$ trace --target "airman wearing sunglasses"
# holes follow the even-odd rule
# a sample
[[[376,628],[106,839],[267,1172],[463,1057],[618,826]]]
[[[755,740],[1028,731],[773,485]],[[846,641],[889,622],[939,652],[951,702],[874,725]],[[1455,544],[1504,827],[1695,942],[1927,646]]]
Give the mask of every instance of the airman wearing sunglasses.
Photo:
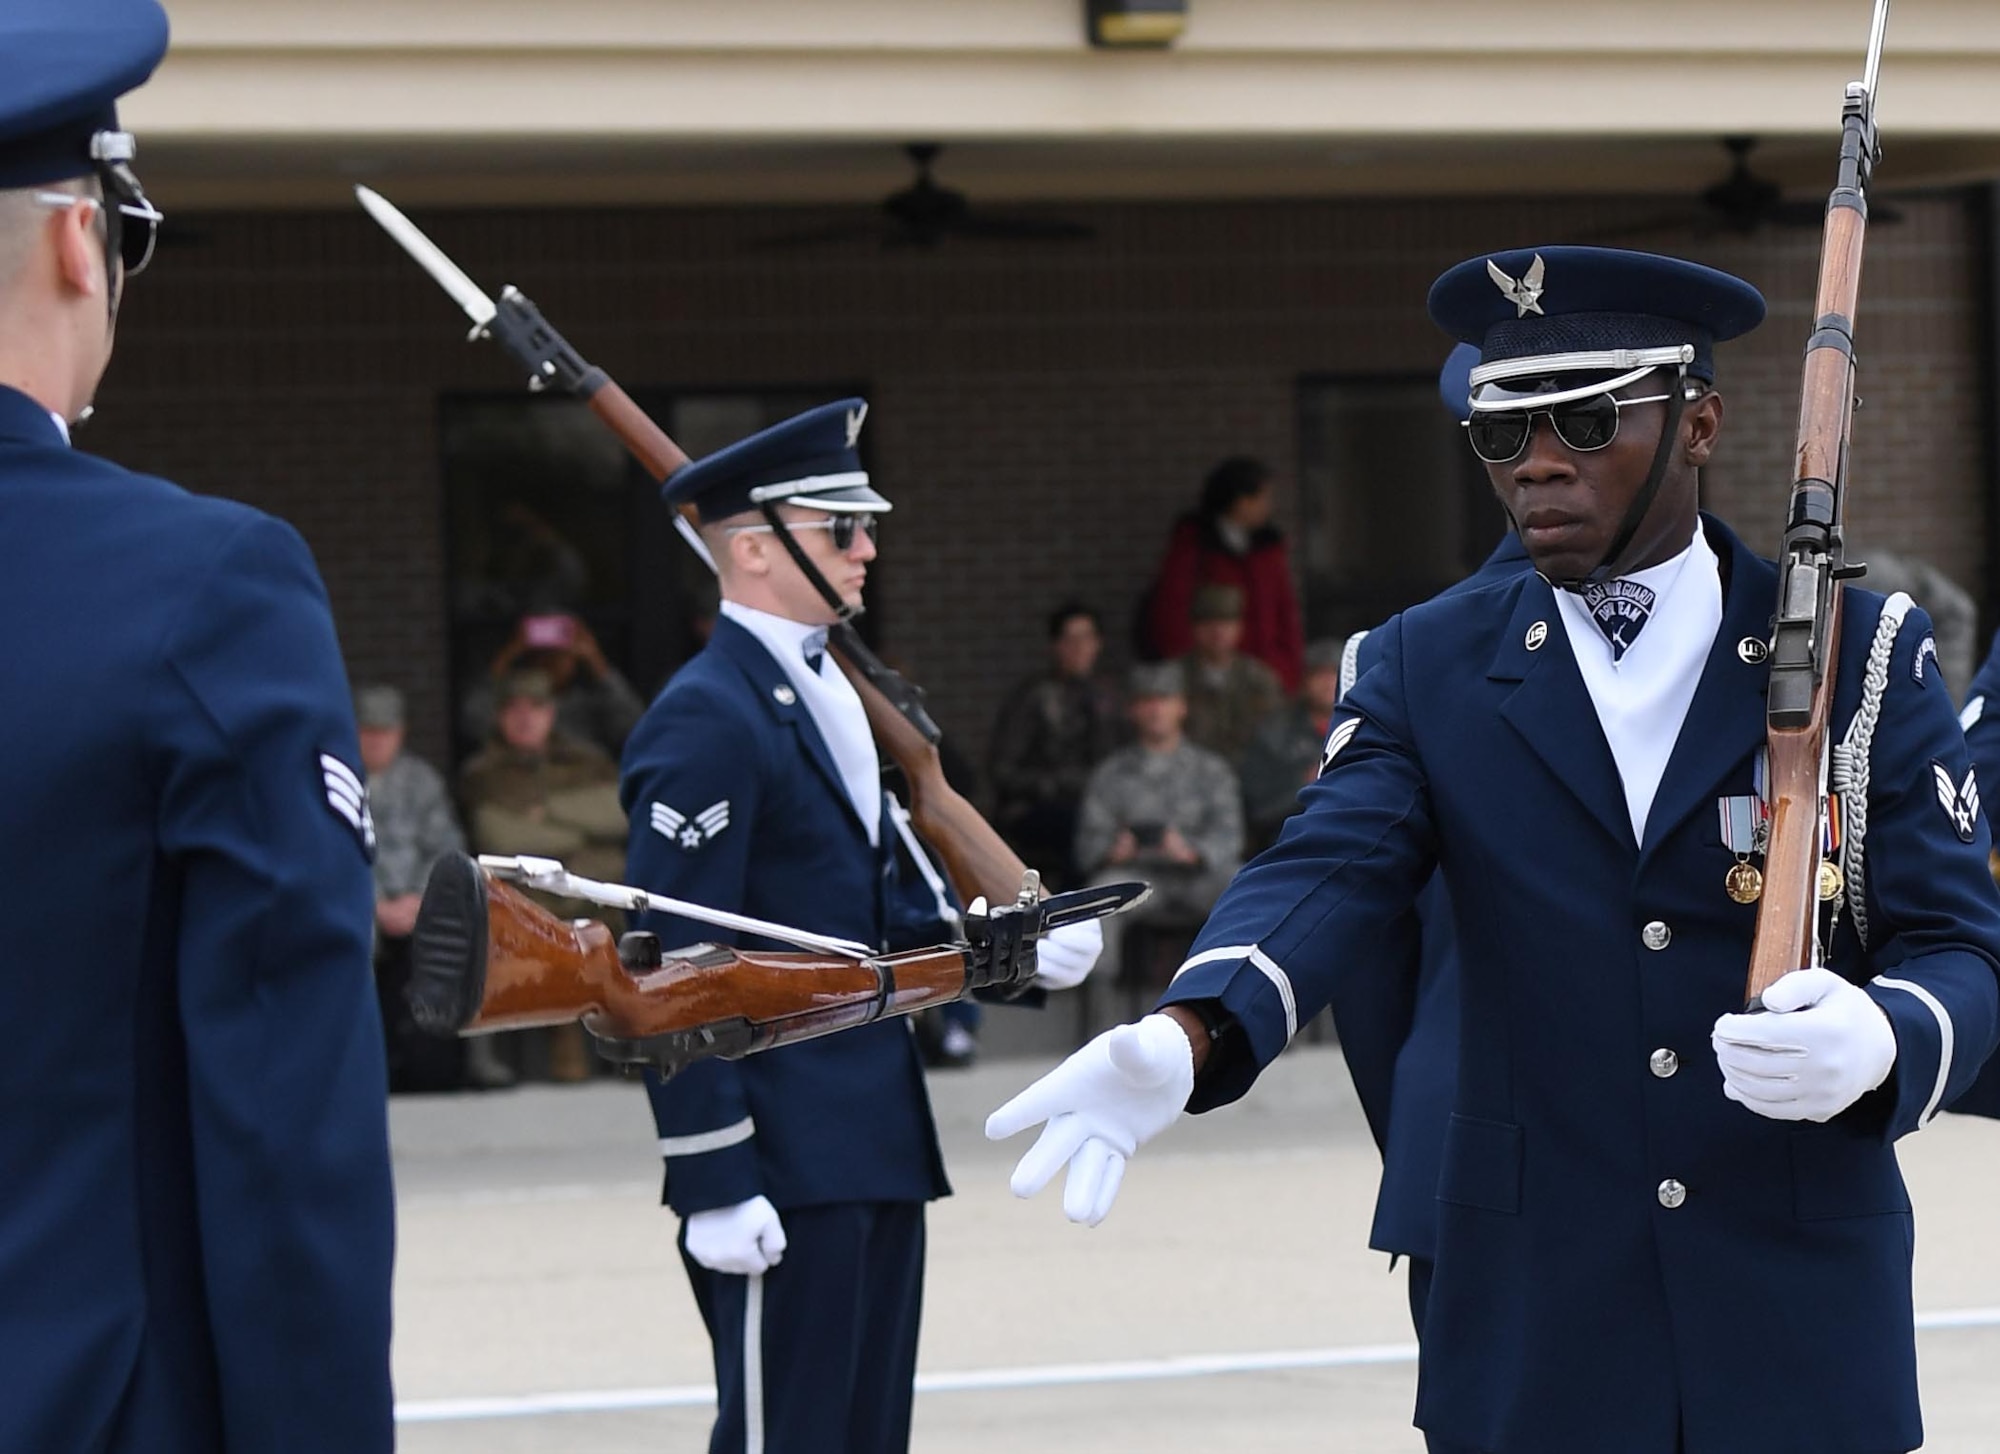
[[[808,411],[681,468],[663,488],[669,507],[692,507],[721,588],[721,612],[707,646],[669,682],[625,744],[621,795],[631,826],[627,881],[653,891],[886,949],[911,948],[956,936],[958,906],[882,784],[880,763],[860,699],[827,650],[827,627],[859,610],[887,499],[875,490],[857,448],[867,405],[853,398]],[[922,1285],[925,1203],[948,1192],[916,1043],[906,1024],[886,1021],[741,1060],[705,1062],[649,1087],[665,1168],[664,1200],[681,1221],[679,1244],[695,1303],[711,1336],[719,1395],[711,1453],[884,1454],[907,1447]],[[669,950],[717,936],[714,929],[657,916],[645,924]],[[1074,933],[1040,949],[1043,974],[1082,959]]]
[[[1429,311],[1447,333],[1481,350],[1469,384],[1467,432],[1535,567],[1437,597],[1373,633],[1374,660],[1338,707],[1318,775],[1282,840],[1235,878],[1156,1014],[1106,1033],[991,1117],[991,1136],[1049,1123],[1013,1176],[1025,1196],[1068,1167],[1065,1212],[1090,1223],[1109,1213],[1127,1156],[1180,1115],[1232,1101],[1332,997],[1399,964],[1394,930],[1435,867],[1448,885],[1459,940],[1461,1037],[1437,1194],[1436,1265],[1426,1310],[1416,1419],[1439,1454],[1887,1454],[1920,1445],[1910,1267],[1913,1221],[1893,1146],[1969,1086],[2000,1032],[2000,896],[1986,870],[1988,834],[1951,699],[1934,666],[1927,618],[1902,599],[1849,587],[1832,724],[1848,748],[1829,829],[1845,877],[1822,888],[1826,963],[1779,979],[1756,1016],[1740,1013],[1760,880],[1764,698],[1778,572],[1695,502],[1695,471],[1717,445],[1722,415],[1714,347],[1760,322],[1764,300],[1745,282],[1694,264],[1636,253],[1552,246],[1472,258],[1437,280]]]
[[[115,103],[152,72],[167,47],[167,21],[156,0],[10,0],[0,7],[0,796],[0,1022],[13,1027],[0,1076],[0,1363],[0,1448],[192,1454],[224,1448],[364,1454],[394,1445],[388,1356],[393,1228],[381,1022],[370,992],[373,836],[347,682],[325,594],[309,550],[291,527],[237,503],[197,497],[69,445],[110,360],[119,294],[145,262],[153,221]]]

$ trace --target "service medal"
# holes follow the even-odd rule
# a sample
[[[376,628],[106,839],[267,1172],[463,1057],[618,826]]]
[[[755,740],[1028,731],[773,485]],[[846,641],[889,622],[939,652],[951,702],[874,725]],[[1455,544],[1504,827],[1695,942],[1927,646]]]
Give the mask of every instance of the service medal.
[[[1844,884],[1843,876],[1837,865],[1830,860],[1823,859],[1819,865],[1818,882],[1818,897],[1823,902],[1831,902],[1839,898]]]
[[[1735,903],[1746,905],[1754,903],[1760,898],[1762,890],[1762,874],[1756,867],[1746,861],[1737,861],[1725,875],[1725,890]]]

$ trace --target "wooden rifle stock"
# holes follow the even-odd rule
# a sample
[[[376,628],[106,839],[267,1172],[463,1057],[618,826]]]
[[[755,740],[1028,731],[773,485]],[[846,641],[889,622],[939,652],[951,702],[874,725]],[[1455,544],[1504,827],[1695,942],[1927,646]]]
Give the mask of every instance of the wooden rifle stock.
[[[1812,335],[1806,350],[1793,487],[1780,563],[1781,577],[1772,649],[1767,734],[1769,824],[1765,866],[1745,998],[1754,1008],[1765,990],[1784,974],[1822,962],[1818,924],[1831,713],[1839,646],[1846,567],[1842,531],[1855,381],[1853,333],[1866,227],[1866,192],[1878,148],[1873,117],[1873,85],[1888,0],[1878,0],[1866,81],[1848,86],[1839,171],[1826,216]]]
[[[672,1070],[707,1056],[737,1057],[949,1002],[974,987],[972,955],[948,947],[860,960],[827,954],[754,951],[704,943],[661,956],[651,935],[627,935],[623,954],[602,922],[562,920],[511,886],[494,879],[468,857],[454,853],[434,866],[412,940],[411,1003],[418,1022],[433,1032],[471,1034],[582,1022],[609,1059]]]

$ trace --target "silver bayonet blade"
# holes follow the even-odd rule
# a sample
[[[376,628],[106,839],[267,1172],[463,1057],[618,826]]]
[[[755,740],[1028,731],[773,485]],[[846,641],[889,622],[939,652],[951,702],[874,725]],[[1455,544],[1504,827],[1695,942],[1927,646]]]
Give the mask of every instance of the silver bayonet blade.
[[[464,311],[477,327],[486,327],[497,313],[496,305],[461,269],[398,209],[378,193],[365,185],[355,185],[357,199],[379,225],[417,261]]]

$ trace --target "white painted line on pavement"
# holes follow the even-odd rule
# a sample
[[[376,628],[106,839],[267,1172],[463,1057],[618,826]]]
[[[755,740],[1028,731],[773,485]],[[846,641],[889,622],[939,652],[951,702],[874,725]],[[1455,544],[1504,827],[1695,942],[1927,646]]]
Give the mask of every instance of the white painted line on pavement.
[[[1398,1364],[1416,1361],[1418,1347],[1414,1342],[1252,1353],[1177,1356],[1154,1359],[971,1370],[917,1375],[914,1388],[920,1394],[1164,1380],[1220,1375]],[[629,1389],[404,1401],[396,1409],[398,1423],[478,1421],[572,1413],[597,1413],[713,1405],[716,1393],[712,1384]],[[2000,1326],[2000,1306],[1919,1314],[1914,1322],[1920,1332]]]

